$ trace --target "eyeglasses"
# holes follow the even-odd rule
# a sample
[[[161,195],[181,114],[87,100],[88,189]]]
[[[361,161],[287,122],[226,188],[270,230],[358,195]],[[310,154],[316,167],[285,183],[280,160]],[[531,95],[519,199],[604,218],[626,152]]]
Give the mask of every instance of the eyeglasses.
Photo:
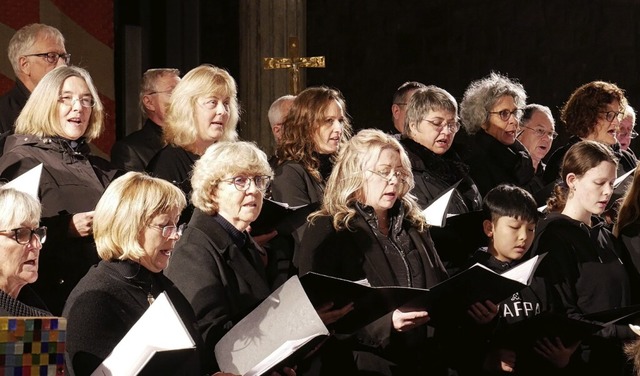
[[[255,177],[237,176],[232,178],[221,180],[223,182],[232,183],[238,191],[244,191],[248,190],[252,181],[253,181],[257,189],[261,191],[265,191],[268,187],[273,177],[266,175],[262,176],[253,176]]]
[[[393,103],[399,106],[403,106],[407,105],[407,103],[401,102],[396,102],[398,103]]]
[[[148,228],[149,227],[161,230],[161,235],[166,238],[174,237],[172,236],[176,235],[179,237],[181,237],[185,228],[186,228],[186,224],[182,224],[177,226],[175,225],[168,225],[164,226],[156,225],[148,225]]]
[[[81,106],[84,107],[89,108],[94,107],[96,103],[93,97],[87,96],[79,98],[78,97],[66,96],[60,96],[59,98],[59,102],[70,107],[74,106],[76,102],[80,102]]]
[[[558,134],[554,131],[546,131],[543,129],[535,129],[527,126],[523,126],[521,125],[522,128],[525,128],[530,130],[534,132],[536,136],[541,138],[545,136],[551,138],[549,139],[553,139],[557,138]]]
[[[14,239],[17,243],[22,245],[26,245],[31,243],[35,235],[38,240],[42,245],[46,240],[46,236],[47,226],[42,226],[34,229],[24,227],[7,230],[0,230],[0,233],[5,233],[12,232],[13,234],[9,236]]]
[[[152,91],[146,94],[148,95],[161,94],[165,94],[170,96],[172,94],[173,90],[174,89],[169,89],[171,90],[159,91]]]
[[[631,139],[632,139],[636,138],[639,134],[634,130],[633,129],[630,133],[624,132],[626,133],[618,133],[618,136],[621,137],[628,137]]]
[[[612,111],[599,111],[599,113],[601,113],[605,114],[605,119],[609,122],[613,122],[613,120],[617,118],[619,120],[617,121],[622,121],[624,118],[624,112]]]
[[[508,121],[512,115],[514,116],[516,120],[518,120],[522,117],[523,113],[523,109],[516,109],[512,111],[507,110],[505,109],[506,110],[496,111],[490,111],[487,113],[491,114],[495,114],[499,115],[500,119],[504,121]]]
[[[446,126],[451,133],[456,133],[460,128],[460,124],[457,122],[443,123],[445,122],[435,122],[428,119],[421,119],[429,123],[433,126],[434,126],[437,132],[442,132]]]
[[[58,59],[62,58],[64,60],[65,64],[69,65],[71,56],[71,54],[67,53],[46,52],[48,53],[41,53],[24,55],[25,57],[34,56],[41,57],[45,59],[49,64],[56,64],[58,60]]]
[[[389,170],[375,171],[370,169],[366,170],[382,178],[390,183],[393,178],[396,178],[398,182],[405,183],[409,177],[409,173],[404,170]]]

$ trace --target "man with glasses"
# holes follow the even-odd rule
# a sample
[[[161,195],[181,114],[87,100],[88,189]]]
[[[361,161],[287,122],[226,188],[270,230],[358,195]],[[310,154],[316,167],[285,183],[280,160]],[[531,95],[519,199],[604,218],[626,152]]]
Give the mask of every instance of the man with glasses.
[[[35,87],[45,74],[57,67],[70,64],[70,54],[66,53],[64,37],[58,29],[48,25],[36,23],[22,27],[14,34],[9,43],[8,50],[8,56],[16,77],[16,86],[0,98],[0,132],[2,132],[2,146],[4,142],[4,138],[13,131],[15,120]],[[0,146],[0,155],[2,148]]]
[[[406,112],[407,105],[411,97],[416,90],[427,87],[424,84],[416,81],[409,81],[402,84],[396,91],[393,96],[391,109],[392,115],[392,119],[394,126],[398,133],[395,137],[399,139],[404,129]]]
[[[111,161],[114,166],[126,171],[144,171],[151,158],[165,146],[162,136],[162,129],[165,124],[165,118],[173,90],[180,80],[180,70],[171,68],[148,69],[143,75],[140,90],[140,107],[146,119],[143,127],[115,143],[111,150]]]
[[[635,155],[630,148],[631,140],[637,137],[638,133],[634,130],[636,118],[635,110],[629,105],[627,105],[624,116],[623,120],[620,122],[619,131],[616,135],[621,150],[630,152]]]
[[[545,165],[542,160],[547,154],[550,151],[553,141],[558,135],[555,131],[555,123],[550,109],[546,106],[535,104],[528,104],[523,109],[523,115],[520,122],[520,129],[517,138],[526,148],[530,155],[536,175],[542,175]]]

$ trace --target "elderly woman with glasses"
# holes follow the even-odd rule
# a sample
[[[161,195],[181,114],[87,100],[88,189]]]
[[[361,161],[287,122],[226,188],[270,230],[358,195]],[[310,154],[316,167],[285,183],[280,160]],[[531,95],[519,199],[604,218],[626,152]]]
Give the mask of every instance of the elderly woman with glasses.
[[[457,103],[453,96],[443,89],[434,86],[430,86],[415,91],[408,103],[402,143],[410,159],[416,187],[411,192],[417,197],[419,205],[424,208],[448,188],[459,181],[450,209],[450,213],[459,214],[481,209],[481,197],[475,184],[468,174],[468,168],[451,147],[456,134],[460,128]]]
[[[97,205],[94,218],[94,231],[97,248],[102,261],[84,276],[70,295],[62,315],[67,318],[66,365],[70,375],[90,375],[102,362],[149,307],[161,292],[165,292],[195,342],[197,349],[202,350],[202,342],[194,325],[195,319],[194,314],[188,302],[180,292],[162,272],[167,266],[172,255],[176,241],[180,238],[183,228],[178,222],[179,216],[186,203],[185,195],[175,186],[163,180],[137,172],[129,172],[111,183]],[[215,368],[210,356],[202,357],[195,351],[186,362],[173,364],[173,368],[167,368],[165,374],[178,375],[200,375],[211,373]]]
[[[254,240],[248,232],[249,226],[258,216],[262,208],[264,194],[272,179],[272,172],[265,153],[252,143],[244,142],[218,142],[208,148],[195,164],[191,181],[193,189],[191,197],[195,210],[182,237],[177,243],[174,257],[166,273],[186,297],[195,311],[198,327],[205,342],[205,353],[213,355],[215,345],[225,332],[240,320],[272,292],[270,276],[267,272],[268,259],[266,253]]]
[[[91,231],[94,208],[105,188],[118,172],[105,160],[91,154],[89,142],[102,134],[104,127],[104,109],[97,91],[88,72],[82,68],[62,66],[47,73],[36,87],[16,121],[15,134],[7,138],[4,155],[0,159],[0,178],[11,180],[38,165],[44,164],[38,192],[43,207],[42,222],[49,230],[49,238],[43,249],[40,261],[40,276],[33,287],[43,299],[53,314],[60,315],[66,298],[75,285],[91,266],[99,261]]]
[[[321,209],[310,216],[309,223],[295,260],[301,276],[310,271],[354,281],[364,281],[372,286],[394,286],[430,288],[448,277],[431,240],[424,217],[410,192],[414,185],[410,162],[400,143],[392,136],[377,130],[365,129],[352,138],[341,150],[327,184]],[[433,340],[433,332],[424,325],[431,319],[427,311],[413,309],[399,309],[359,331],[345,342],[352,350],[357,367],[363,374],[382,375],[445,375],[446,367],[442,364],[444,360]]]
[[[599,142],[610,147],[619,161],[617,172],[619,176],[636,167],[638,161],[630,152],[621,150],[616,138],[621,122],[624,118],[627,101],[623,90],[613,83],[598,81],[593,81],[578,87],[571,95],[561,110],[561,118],[570,137],[567,143],[556,150],[549,159],[544,174],[544,184],[553,183],[560,179],[560,168],[565,154],[572,146],[582,140],[590,140]]]
[[[163,138],[167,145],[152,158],[146,169],[151,174],[171,182],[181,188],[188,198],[191,193],[190,174],[195,163],[210,145],[220,141],[234,141],[237,137],[236,128],[239,118],[239,106],[237,100],[237,89],[235,80],[225,69],[205,64],[190,70],[174,88],[168,106],[163,129]],[[181,221],[188,222],[194,208],[189,204],[181,217]]]
[[[519,123],[526,100],[526,93],[522,85],[504,76],[494,72],[484,78],[472,82],[465,92],[460,108],[461,120],[468,134],[473,135],[473,150],[468,157],[467,162],[470,168],[470,174],[477,185],[480,192],[483,196],[491,189],[503,183],[514,184],[534,193],[530,184],[534,176],[534,171],[530,156],[526,149],[516,138],[519,127]]]
[[[27,286],[37,280],[39,255],[46,238],[47,228],[39,225],[41,206],[36,199],[27,194],[12,188],[0,188],[0,316],[51,316],[38,296]]]

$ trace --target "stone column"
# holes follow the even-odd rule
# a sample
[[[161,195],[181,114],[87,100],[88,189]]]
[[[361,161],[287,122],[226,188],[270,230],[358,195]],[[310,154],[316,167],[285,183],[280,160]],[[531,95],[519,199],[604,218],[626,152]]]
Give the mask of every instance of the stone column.
[[[306,56],[306,0],[240,0],[239,18],[240,32],[240,76],[236,78],[238,82],[239,98],[242,110],[240,122],[238,126],[240,136],[243,140],[254,141],[270,156],[274,151],[275,145],[268,121],[267,114],[268,108],[275,99],[288,93],[289,72],[285,69],[271,70],[263,70],[262,57],[286,57],[289,36],[298,36],[300,43],[300,56]],[[303,71],[300,79],[301,87],[305,88],[306,76]]]

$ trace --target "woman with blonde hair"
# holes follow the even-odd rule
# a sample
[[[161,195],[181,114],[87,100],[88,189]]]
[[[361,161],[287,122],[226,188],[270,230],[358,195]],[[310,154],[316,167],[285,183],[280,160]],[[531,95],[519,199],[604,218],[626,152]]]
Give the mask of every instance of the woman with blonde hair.
[[[175,87],[172,93],[166,116],[166,123],[163,129],[163,138],[168,145],[153,157],[146,169],[153,175],[171,182],[181,188],[187,197],[191,194],[191,185],[189,179],[194,164],[211,144],[221,141],[235,141],[237,137],[236,129],[239,118],[239,111],[236,82],[226,70],[211,65],[205,64],[190,70]],[[182,217],[182,221],[187,222],[194,208],[189,205]]]
[[[409,193],[414,185],[410,162],[400,143],[394,137],[377,130],[366,129],[359,132],[341,150],[327,184],[321,209],[310,216],[308,225],[295,259],[300,275],[312,271],[354,281],[366,280],[371,286],[395,286],[429,288],[447,278],[446,272],[435,250],[424,219],[414,197]],[[431,330],[424,325],[429,319],[428,312],[398,309],[392,313],[360,330],[349,340],[359,371],[379,375],[444,374],[446,368],[434,344]]]
[[[186,205],[185,196],[177,187],[163,180],[137,172],[129,172],[111,183],[97,205],[94,220],[94,231],[98,253],[103,261],[89,270],[69,296],[62,316],[67,317],[66,362],[67,369],[70,375],[90,375],[97,368],[161,293],[166,294],[196,344],[197,350],[202,350],[202,341],[194,325],[195,317],[188,302],[180,292],[162,272],[167,266],[174,250],[175,243],[180,237],[184,227],[178,223],[179,214]],[[198,375],[209,374],[216,369],[211,355],[201,356],[199,352],[194,352],[183,362],[175,362],[163,370],[165,374],[178,375]]]
[[[60,315],[66,298],[75,285],[91,266],[98,262],[91,230],[94,208],[105,188],[116,175],[117,171],[107,161],[92,154],[88,143],[102,134],[104,127],[104,108],[97,91],[88,72],[82,68],[61,66],[46,74],[37,86],[16,121],[15,134],[7,138],[4,155],[0,159],[0,177],[10,180],[42,163],[43,167],[38,194],[43,207],[42,222],[49,230],[49,238],[43,249],[40,260],[40,276],[34,284],[34,288],[55,315]]]

